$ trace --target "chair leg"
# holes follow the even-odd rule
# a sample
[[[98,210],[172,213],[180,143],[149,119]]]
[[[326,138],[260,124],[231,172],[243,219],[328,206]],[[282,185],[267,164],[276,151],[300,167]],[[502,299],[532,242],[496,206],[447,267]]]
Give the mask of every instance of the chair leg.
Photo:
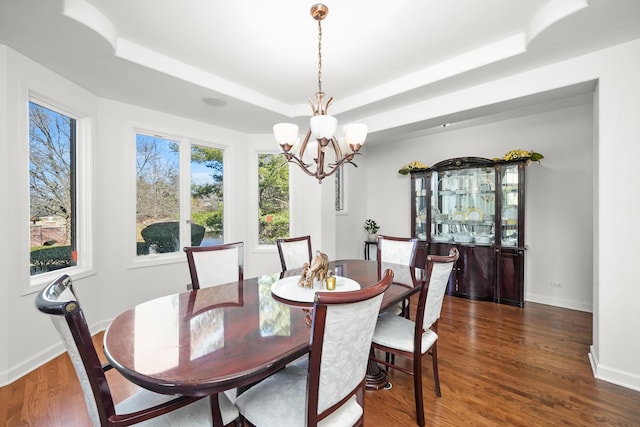
[[[416,414],[416,418],[418,425],[423,426],[425,425],[424,408],[422,386],[422,369],[421,362],[422,362],[420,354],[414,354],[413,361],[414,392],[415,400]]]
[[[431,354],[433,367],[433,371],[435,386],[436,393],[437,397],[441,397],[441,392],[440,385],[438,368],[437,353],[437,341],[433,345],[431,350]]]
[[[410,299],[408,298],[404,300],[403,301],[403,311],[402,315],[407,319],[410,319]]]
[[[217,393],[209,396],[212,416],[212,422],[213,426],[218,426],[222,427],[223,425],[221,412]]]

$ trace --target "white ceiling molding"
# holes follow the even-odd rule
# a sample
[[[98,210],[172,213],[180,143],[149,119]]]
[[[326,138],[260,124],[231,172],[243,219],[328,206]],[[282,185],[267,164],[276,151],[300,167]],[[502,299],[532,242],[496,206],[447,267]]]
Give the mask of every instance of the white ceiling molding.
[[[104,38],[112,47],[115,53],[117,45],[117,30],[111,21],[97,9],[84,0],[64,0],[63,9],[63,15],[78,22],[79,23],[86,26],[94,31]]]
[[[534,15],[529,23],[527,30],[527,45],[536,37],[551,25],[575,13],[580,10],[589,6],[587,0],[550,0]]]

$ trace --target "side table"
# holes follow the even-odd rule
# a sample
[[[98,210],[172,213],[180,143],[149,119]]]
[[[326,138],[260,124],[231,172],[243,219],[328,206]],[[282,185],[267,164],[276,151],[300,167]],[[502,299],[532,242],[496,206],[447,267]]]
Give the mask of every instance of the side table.
[[[377,251],[377,241],[372,241],[374,242],[369,241],[365,241],[364,244],[364,259],[366,260],[370,260],[370,247],[373,246],[374,246],[376,251]]]

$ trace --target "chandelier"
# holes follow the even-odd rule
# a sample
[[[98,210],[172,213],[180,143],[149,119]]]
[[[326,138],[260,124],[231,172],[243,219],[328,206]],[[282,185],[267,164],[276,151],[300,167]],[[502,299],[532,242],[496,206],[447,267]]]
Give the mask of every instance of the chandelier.
[[[321,183],[324,178],[333,174],[345,163],[349,163],[357,167],[352,161],[365,141],[367,133],[367,124],[348,124],[343,127],[344,138],[338,139],[334,135],[337,127],[337,119],[327,114],[327,110],[334,97],[330,97],[323,106],[324,97],[321,80],[322,72],[322,31],[321,22],[328,13],[328,7],[322,4],[316,4],[311,7],[311,15],[318,23],[318,90],[315,103],[310,99],[308,100],[313,114],[310,120],[310,126],[301,145],[299,143],[298,126],[291,123],[280,123],[273,126],[273,130],[276,141],[280,146],[287,163],[297,164],[307,175],[315,177]],[[315,162],[306,164],[303,160],[304,152],[310,152]]]

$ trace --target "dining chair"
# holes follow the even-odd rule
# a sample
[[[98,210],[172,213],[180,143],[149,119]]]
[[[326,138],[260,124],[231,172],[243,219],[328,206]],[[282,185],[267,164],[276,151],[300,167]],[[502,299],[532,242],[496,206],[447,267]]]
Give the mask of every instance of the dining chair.
[[[203,287],[209,287],[229,283],[243,281],[243,242],[236,242],[209,246],[193,246],[184,248],[187,258],[191,279],[191,289],[197,290]]]
[[[415,321],[386,312],[380,315],[377,322],[372,340],[372,346],[373,350],[371,360],[414,376],[414,391],[417,423],[421,426],[425,425],[422,386],[422,355],[431,353],[436,395],[441,397],[437,358],[437,326],[440,315],[445,292],[453,266],[459,255],[458,251],[454,246],[448,256],[428,255],[426,261],[426,281],[420,292]],[[390,354],[412,359],[412,368],[406,368],[393,362],[379,360],[375,355],[375,350],[380,350]]]
[[[288,238],[282,238],[276,239],[276,242],[283,272],[292,269],[302,268],[305,262],[311,264],[312,260],[311,239],[310,235],[305,236]]]
[[[187,425],[192,426],[213,426],[232,425],[239,415],[237,409],[229,399],[222,393],[210,396],[210,398],[168,395],[159,394],[143,389],[115,406],[105,372],[113,368],[110,364],[101,364],[97,353],[82,309],[74,291],[71,279],[68,275],[62,275],[45,287],[36,297],[35,304],[38,310],[49,315],[66,348],[77,374],[83,392],[88,413],[93,425],[106,426],[126,426],[146,421],[145,426]]]
[[[392,268],[394,271],[394,283],[412,288],[420,285],[420,281],[415,278],[415,261],[417,249],[417,238],[407,238],[382,235],[378,235],[377,253],[378,275],[380,279],[382,271],[386,268]],[[392,311],[396,314],[409,318],[410,316],[410,299],[405,299],[387,311]],[[410,267],[405,269],[395,269],[390,264]]]
[[[246,391],[237,398],[236,404],[240,412],[243,425],[253,425],[262,427],[335,425],[344,426],[362,426],[364,417],[364,397],[365,379],[372,336],[384,292],[389,287],[394,273],[388,269],[380,281],[371,287],[349,292],[317,292],[313,306],[310,339],[310,352],[308,357],[286,367]]]

